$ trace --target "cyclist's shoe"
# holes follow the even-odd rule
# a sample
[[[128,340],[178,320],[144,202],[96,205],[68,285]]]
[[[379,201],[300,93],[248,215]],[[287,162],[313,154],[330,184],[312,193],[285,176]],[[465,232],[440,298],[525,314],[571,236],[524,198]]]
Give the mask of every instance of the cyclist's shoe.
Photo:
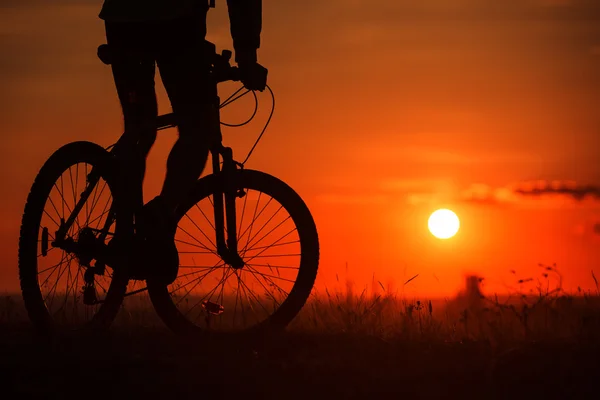
[[[151,279],[158,283],[167,285],[173,283],[177,276],[179,267],[179,261],[178,252],[174,240],[177,225],[173,214],[167,207],[162,197],[157,196],[143,207],[136,225],[138,236],[143,239],[143,246],[141,252],[142,263],[142,268],[147,269],[147,279]]]
[[[142,241],[136,238],[127,240],[116,235],[107,245],[106,255],[107,257],[107,263],[115,270],[123,268],[127,268],[128,270],[129,278],[135,280],[143,280],[147,279],[147,269],[139,261],[138,254],[143,254]]]

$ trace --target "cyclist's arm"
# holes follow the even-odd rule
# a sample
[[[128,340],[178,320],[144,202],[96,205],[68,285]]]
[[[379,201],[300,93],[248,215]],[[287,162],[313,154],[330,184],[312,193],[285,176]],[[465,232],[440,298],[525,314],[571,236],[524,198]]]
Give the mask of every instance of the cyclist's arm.
[[[257,50],[260,46],[260,37],[262,25],[262,0],[227,0],[231,31],[235,53],[235,60],[238,64],[243,63],[257,63]]]

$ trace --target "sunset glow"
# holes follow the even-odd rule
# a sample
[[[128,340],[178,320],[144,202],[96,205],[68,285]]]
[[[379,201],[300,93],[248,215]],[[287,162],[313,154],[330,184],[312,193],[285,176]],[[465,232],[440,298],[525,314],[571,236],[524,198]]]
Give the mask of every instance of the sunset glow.
[[[600,348],[600,0],[3,0],[0,6],[0,360],[2,399],[75,398],[89,392],[102,399],[152,397],[250,399],[283,398],[319,400],[383,398],[553,400],[592,398],[598,392]]]
[[[485,275],[486,292],[506,292],[520,279],[542,277],[538,263],[555,264],[563,275],[563,290],[595,287],[591,272],[600,277],[600,116],[600,11],[593,1],[417,2],[378,0],[371,2],[334,0],[325,2],[267,2],[259,59],[269,70],[269,82],[278,102],[272,121],[246,167],[270,173],[284,181],[303,198],[315,219],[321,248],[317,289],[344,288],[345,278],[353,281],[357,288],[371,287],[374,279],[399,286],[413,275],[420,275],[404,289],[408,296],[451,296],[463,288],[465,273]],[[0,290],[18,293],[17,254],[20,222],[27,195],[40,167],[57,148],[72,141],[85,140],[108,146],[123,132],[122,115],[110,68],[98,61],[95,48],[106,40],[103,23],[97,16],[101,2],[12,2],[0,14],[3,53],[7,55],[1,71],[3,138],[0,173],[5,193],[1,203]],[[224,144],[233,148],[235,158],[242,161],[270,115],[270,95],[260,92],[258,113],[253,123],[237,129],[223,127]],[[144,192],[147,201],[159,193],[164,178],[167,157],[178,135],[175,129],[161,131],[148,159]],[[438,240],[426,226],[432,212],[446,204],[460,217],[460,231],[448,240]],[[218,50],[232,49],[226,6],[209,11],[207,39],[215,43]],[[250,95],[222,111],[223,122],[238,123],[251,116],[255,102]],[[172,111],[158,72],[156,86],[160,114]],[[239,88],[237,84],[227,83],[219,88],[222,100]]]

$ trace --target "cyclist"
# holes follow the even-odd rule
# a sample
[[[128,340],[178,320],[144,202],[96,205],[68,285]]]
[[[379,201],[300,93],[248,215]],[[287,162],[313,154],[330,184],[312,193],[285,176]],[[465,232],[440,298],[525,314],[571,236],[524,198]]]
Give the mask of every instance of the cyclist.
[[[177,276],[179,260],[174,240],[176,227],[174,211],[179,201],[202,174],[212,141],[220,141],[217,95],[215,85],[210,83],[208,72],[210,65],[206,50],[207,11],[214,6],[214,0],[106,0],[98,17],[105,21],[107,43],[112,55],[112,71],[124,118],[124,134],[119,144],[119,157],[125,164],[128,199],[140,205],[147,156],[156,138],[157,101],[154,87],[155,64],[159,71],[177,121],[179,137],[168,156],[166,177],[160,194],[139,210],[140,221],[136,221],[137,236],[142,239],[141,247],[144,258],[135,263],[141,270],[136,271],[133,264],[133,274],[145,278],[152,276],[168,284],[173,282]],[[266,85],[267,70],[257,62],[257,50],[260,46],[262,18],[262,0],[227,0],[228,11],[236,61],[240,71],[241,81],[247,89],[263,91]],[[116,247],[130,243],[121,238],[110,242]]]

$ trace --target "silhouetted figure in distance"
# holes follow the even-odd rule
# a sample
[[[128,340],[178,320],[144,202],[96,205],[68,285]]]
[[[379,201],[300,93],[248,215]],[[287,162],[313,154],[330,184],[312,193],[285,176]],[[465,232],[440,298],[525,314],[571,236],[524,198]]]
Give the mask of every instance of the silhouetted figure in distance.
[[[147,258],[154,261],[155,269],[163,269],[166,282],[171,283],[177,276],[178,258],[174,240],[175,228],[174,211],[178,203],[202,173],[207,160],[211,141],[220,139],[209,135],[219,132],[218,106],[216,88],[208,79],[209,63],[205,50],[206,20],[209,8],[214,6],[214,0],[106,0],[98,17],[105,21],[107,43],[114,57],[111,63],[114,80],[124,116],[124,133],[119,146],[119,159],[125,160],[131,198],[137,203],[141,197],[147,156],[156,139],[157,131],[157,103],[155,91],[155,65],[159,71],[177,121],[179,137],[168,156],[166,177],[160,194],[142,208],[138,232],[154,244],[147,249],[158,253]],[[260,36],[262,24],[262,0],[227,0],[235,56],[242,82],[247,89],[263,91],[265,87],[267,70],[257,62],[257,50],[260,46]]]

